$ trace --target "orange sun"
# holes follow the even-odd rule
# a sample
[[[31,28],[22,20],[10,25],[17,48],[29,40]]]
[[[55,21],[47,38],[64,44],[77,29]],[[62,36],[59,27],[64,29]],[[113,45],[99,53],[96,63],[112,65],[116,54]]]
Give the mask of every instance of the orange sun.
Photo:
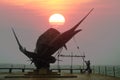
[[[49,23],[54,26],[56,26],[63,25],[65,23],[65,19],[63,15],[61,14],[54,14],[52,15],[51,15],[49,19]]]

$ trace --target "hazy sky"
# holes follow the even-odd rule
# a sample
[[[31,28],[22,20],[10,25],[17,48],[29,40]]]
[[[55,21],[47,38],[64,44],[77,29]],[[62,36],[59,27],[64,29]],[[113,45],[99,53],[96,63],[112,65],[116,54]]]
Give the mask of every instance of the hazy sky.
[[[18,46],[13,35],[11,31],[11,27],[14,27],[19,38],[21,43],[27,50],[34,51],[36,42],[39,36],[45,31],[51,27],[51,26],[48,21],[48,20],[50,16],[51,15],[55,13],[60,13],[65,16],[66,21],[64,25],[58,28],[57,29],[61,32],[63,32],[69,29],[75,25],[83,17],[88,13],[91,8],[94,8],[94,10],[88,17],[79,27],[83,30],[74,37],[78,46],[80,46],[80,54],[78,51],[75,44],[73,39],[66,44],[68,48],[68,51],[64,50],[63,50],[62,54],[69,54],[72,52],[77,55],[81,55],[84,51],[86,55],[86,60],[90,59],[92,63],[93,64],[104,65],[108,64],[109,65],[120,65],[120,34],[120,0],[69,0],[0,0],[0,63],[14,63],[23,64],[30,63],[28,58],[23,54],[19,51]],[[60,63],[62,64],[70,64],[70,58],[60,58],[64,61]],[[79,59],[74,59],[74,64],[82,64],[82,60],[81,58]]]

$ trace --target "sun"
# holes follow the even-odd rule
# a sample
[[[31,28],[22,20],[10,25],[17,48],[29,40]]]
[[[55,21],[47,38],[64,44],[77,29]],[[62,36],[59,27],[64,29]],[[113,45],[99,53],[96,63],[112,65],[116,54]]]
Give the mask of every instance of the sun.
[[[64,25],[63,24],[65,23],[65,19],[63,15],[61,14],[56,13],[56,14],[51,15],[49,18],[49,23],[54,26]]]

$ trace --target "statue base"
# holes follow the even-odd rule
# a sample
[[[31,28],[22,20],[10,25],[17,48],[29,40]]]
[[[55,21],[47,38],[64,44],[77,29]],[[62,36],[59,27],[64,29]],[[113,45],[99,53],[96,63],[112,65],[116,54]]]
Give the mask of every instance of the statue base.
[[[33,70],[33,72],[29,72],[26,74],[24,75],[61,75],[57,72],[53,72],[50,70],[43,68],[42,68],[38,70]]]
[[[53,72],[50,70],[46,69],[42,68],[44,69],[34,70],[32,71],[34,72],[28,72],[27,74],[21,75],[16,75],[18,74],[14,75],[5,76],[5,78],[77,78],[77,76],[75,75],[61,75],[61,74],[57,72]]]

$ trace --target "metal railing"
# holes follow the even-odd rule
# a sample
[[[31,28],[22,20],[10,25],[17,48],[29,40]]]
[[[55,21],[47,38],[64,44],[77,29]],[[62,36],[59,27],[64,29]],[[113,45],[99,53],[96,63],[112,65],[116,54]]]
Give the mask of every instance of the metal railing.
[[[93,73],[97,74],[101,74],[107,76],[120,77],[120,66],[91,66],[92,72]],[[59,72],[59,73],[67,71],[68,72],[72,74],[75,73],[79,74],[77,73],[81,73],[85,70],[82,66],[78,66],[80,67],[78,68],[71,67],[73,68],[70,67],[66,68],[58,67],[60,68],[55,67],[57,68],[51,68],[50,70]],[[3,70],[7,70],[10,74],[11,73],[15,70],[21,70],[19,71],[24,72],[28,70],[33,70],[36,68],[27,68],[26,66],[22,67],[14,67],[13,65],[10,67],[6,68],[0,67],[0,73],[2,69]]]
[[[120,77],[120,66],[92,66],[92,69],[93,73],[100,74],[107,76]]]

